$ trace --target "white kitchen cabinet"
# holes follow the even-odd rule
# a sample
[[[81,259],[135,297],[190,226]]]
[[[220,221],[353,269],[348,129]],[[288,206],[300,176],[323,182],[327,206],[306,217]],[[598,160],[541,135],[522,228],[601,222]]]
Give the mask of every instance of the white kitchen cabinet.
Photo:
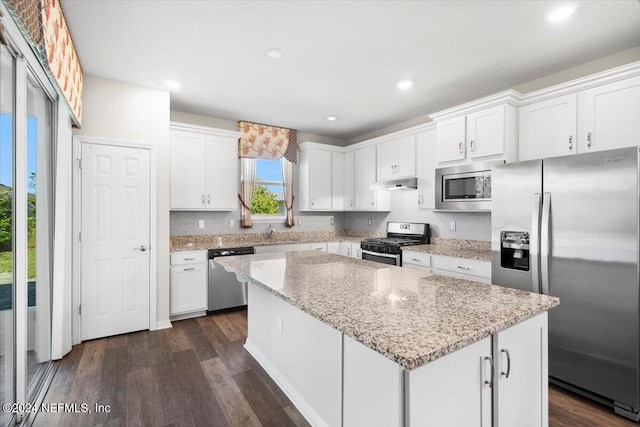
[[[366,147],[354,150],[354,202],[355,210],[372,211],[390,211],[390,195],[388,191],[379,191],[371,190],[371,185],[376,182],[376,148],[373,144]]]
[[[310,250],[315,250],[320,251],[327,252],[327,243],[312,243],[310,246]]]
[[[486,261],[438,255],[431,255],[431,269],[433,273],[446,275],[484,283],[491,283],[491,261]]]
[[[341,242],[328,242],[327,245],[327,252],[330,253],[337,254],[341,254]]]
[[[238,203],[237,197],[239,176],[238,170],[237,132],[205,128],[190,129],[186,127],[173,125],[171,132],[170,154],[171,162],[170,182],[171,186],[170,204],[172,210],[236,211]]]
[[[577,139],[577,98],[575,94],[570,94],[520,107],[518,112],[519,130],[519,160],[521,161],[572,154],[576,153]]]
[[[362,259],[362,254],[359,242],[350,242],[342,241],[340,248],[340,254],[345,256],[357,258]]]
[[[495,367],[494,414],[494,427],[520,426],[525,427],[544,427],[548,426],[548,341],[547,312],[516,325],[497,334],[494,340],[493,355]]]
[[[412,177],[416,176],[416,135],[410,135],[393,139],[389,141],[380,143],[376,146],[377,152],[377,181],[382,181]]]
[[[408,418],[406,425],[410,426],[431,427],[447,426],[488,427],[492,425],[492,382],[491,374],[492,350],[491,337],[486,338],[416,369],[405,372],[405,388],[407,392],[408,408]]]
[[[427,271],[431,271],[431,258],[430,254],[424,252],[420,252],[404,250],[402,252],[402,266],[419,270]]]
[[[437,166],[437,144],[436,129],[433,128],[427,131],[417,134],[417,154],[419,171],[418,172],[418,204],[420,209],[435,209],[435,170]]]
[[[578,93],[578,151],[582,153],[634,146],[640,145],[640,76],[627,79],[607,84]]]
[[[341,152],[331,152],[331,211],[341,211],[345,209],[345,199],[344,195],[345,179],[345,171],[344,160],[345,154]]]
[[[195,313],[206,314],[207,304],[208,278],[207,251],[193,251],[175,252],[171,254],[170,281],[170,313],[172,316],[177,315],[183,315],[187,313]]]
[[[405,411],[409,415],[404,425],[430,427],[447,426],[508,427],[513,426],[548,427],[548,377],[547,312],[532,318],[498,333],[486,338],[416,369],[405,372]]]
[[[344,153],[344,184],[343,188],[344,192],[344,211],[350,211],[355,209],[355,190],[354,186],[355,182],[355,155],[354,151],[348,151]]]
[[[430,115],[432,119],[436,121],[437,143],[437,158],[439,163],[466,162],[477,160],[498,160],[515,161],[517,157],[517,116],[516,105],[518,105],[520,95],[513,91],[508,91],[489,98],[479,100],[438,113]]]

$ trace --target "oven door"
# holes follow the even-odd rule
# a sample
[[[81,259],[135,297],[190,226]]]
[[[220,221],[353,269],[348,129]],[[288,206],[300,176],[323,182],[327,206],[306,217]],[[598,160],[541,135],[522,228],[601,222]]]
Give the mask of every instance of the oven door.
[[[362,260],[368,260],[378,262],[386,264],[400,266],[400,254],[392,255],[394,254],[386,254],[364,250],[362,250]]]

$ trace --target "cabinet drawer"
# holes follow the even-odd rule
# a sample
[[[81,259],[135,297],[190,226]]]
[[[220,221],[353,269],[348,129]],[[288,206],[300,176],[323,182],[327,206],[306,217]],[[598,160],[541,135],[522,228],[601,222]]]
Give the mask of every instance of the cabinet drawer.
[[[170,259],[170,263],[173,267],[173,265],[178,265],[200,263],[207,263],[207,251],[203,250],[199,251],[187,251],[175,252],[171,254]]]
[[[406,265],[414,265],[423,267],[427,268],[431,267],[431,255],[423,252],[403,251],[402,254],[402,262],[403,266]]]
[[[491,278],[491,263],[488,261],[484,261],[469,259],[436,255],[432,255],[431,260],[433,269],[445,270],[465,275],[469,275],[487,278]]]
[[[327,243],[314,243],[312,244],[311,245],[311,250],[315,250],[327,252]]]

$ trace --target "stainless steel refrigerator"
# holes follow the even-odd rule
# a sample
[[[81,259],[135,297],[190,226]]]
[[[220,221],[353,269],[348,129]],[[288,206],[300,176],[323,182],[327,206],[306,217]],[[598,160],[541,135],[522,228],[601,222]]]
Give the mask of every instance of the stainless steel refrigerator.
[[[560,297],[560,305],[549,312],[549,373],[551,381],[613,405],[617,413],[638,421],[640,405],[639,208],[639,159],[638,148],[615,150],[567,156],[494,166],[492,174],[492,280],[494,284]]]

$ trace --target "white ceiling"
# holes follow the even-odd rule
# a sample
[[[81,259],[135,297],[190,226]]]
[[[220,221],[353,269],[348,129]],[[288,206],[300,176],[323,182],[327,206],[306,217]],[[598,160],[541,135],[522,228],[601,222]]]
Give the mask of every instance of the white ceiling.
[[[552,7],[568,2],[548,1],[150,1],[62,0],[62,4],[85,74],[165,90],[163,80],[175,79],[183,85],[171,95],[171,110],[233,120],[246,120],[295,128],[305,132],[347,139],[507,89],[519,84],[629,48],[640,45],[640,0],[577,1],[576,14],[566,23],[553,25],[543,19]],[[396,81],[407,78],[416,81],[413,90],[402,93],[395,87]],[[266,49],[280,47],[284,56],[276,61],[266,56]],[[331,113],[341,117],[333,123],[324,118]]]

